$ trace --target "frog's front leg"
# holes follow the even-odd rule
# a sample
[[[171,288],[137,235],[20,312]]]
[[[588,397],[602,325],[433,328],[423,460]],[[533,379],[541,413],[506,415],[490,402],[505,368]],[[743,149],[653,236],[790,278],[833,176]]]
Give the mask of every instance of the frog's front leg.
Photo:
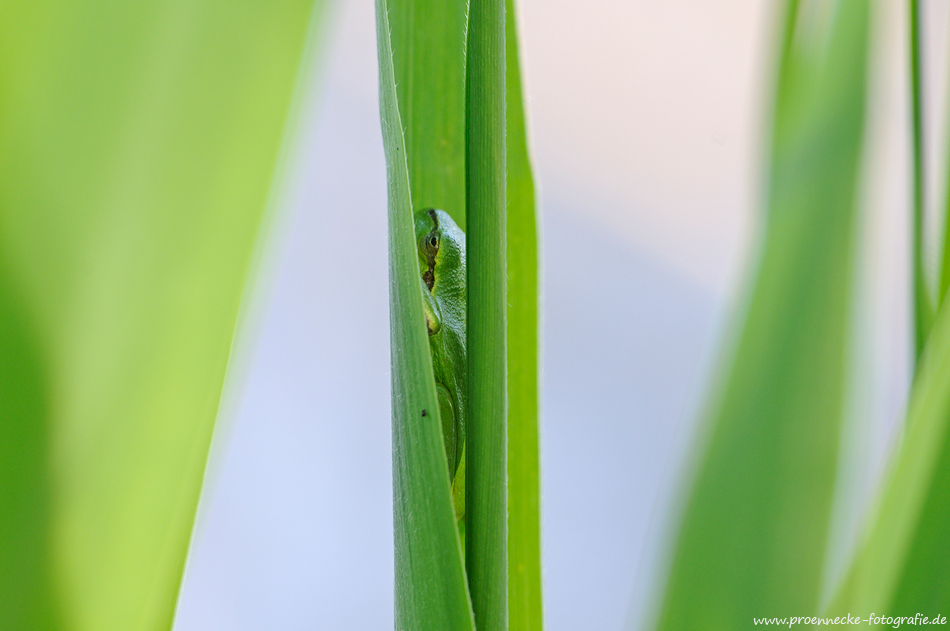
[[[441,330],[442,324],[442,320],[441,311],[435,299],[430,292],[424,281],[420,278],[420,282],[422,289],[422,293],[424,301],[423,306],[428,335],[433,336]]]

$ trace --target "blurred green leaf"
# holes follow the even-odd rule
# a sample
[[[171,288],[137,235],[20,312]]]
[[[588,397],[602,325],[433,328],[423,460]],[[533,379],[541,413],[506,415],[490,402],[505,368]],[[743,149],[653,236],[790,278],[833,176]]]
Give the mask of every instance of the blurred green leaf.
[[[840,612],[875,612],[888,615],[945,614],[950,601],[950,550],[945,537],[950,529],[950,433],[947,428],[950,417],[950,310],[945,303],[940,310],[923,352],[910,397],[905,436],[898,444],[893,462],[879,501],[871,515],[865,539],[829,610],[833,614]]]
[[[379,67],[380,110],[387,167],[389,233],[392,385],[396,628],[400,630],[431,629],[475,630],[452,501],[428,339],[425,323],[405,144],[397,97],[390,36],[389,11],[385,0],[376,0],[376,14]]]
[[[538,372],[539,362],[539,340],[538,233],[535,192],[528,149],[514,0],[506,2],[507,237],[508,310],[507,314],[508,374],[508,517],[509,629],[513,631],[541,631],[543,624],[541,577]]]
[[[924,216],[924,188],[923,127],[921,58],[920,8],[918,0],[909,0],[907,4],[910,29],[909,38],[911,69],[910,73],[913,165],[912,175],[913,185],[912,257],[914,302],[913,306],[915,358],[920,357],[934,319],[934,310],[927,286],[924,268],[924,236],[923,232]]]
[[[49,546],[50,498],[48,459],[49,382],[45,369],[44,355],[39,347],[26,309],[6,270],[0,265],[0,629],[51,629],[58,614],[52,587],[52,571]]]
[[[0,319],[3,433],[0,529],[3,535],[1,628],[166,629],[170,627],[242,292],[267,201],[315,3],[307,0],[280,3],[177,0],[151,2],[35,0],[0,2]],[[23,546],[12,563],[11,546]]]
[[[923,233],[923,137],[921,103],[922,82],[921,61],[920,4],[915,0],[909,0],[910,45],[914,159],[913,256],[916,369],[903,434],[897,443],[877,501],[868,516],[864,538],[829,608],[830,613],[858,611],[904,616],[944,614],[950,599],[950,550],[945,541],[950,523],[950,434],[946,430],[950,417],[950,311],[944,298],[950,280],[950,224],[945,228],[943,261],[936,302],[938,309],[935,323],[923,273],[922,251]]]
[[[836,2],[789,2],[781,57],[774,124],[764,247],[734,352],[720,376],[723,387],[711,406],[707,440],[700,448],[695,481],[687,500],[659,622],[662,629],[735,629],[749,627],[752,616],[803,615],[816,611],[835,473],[845,374],[845,354],[852,274],[856,187],[864,114],[868,3],[843,0]]]

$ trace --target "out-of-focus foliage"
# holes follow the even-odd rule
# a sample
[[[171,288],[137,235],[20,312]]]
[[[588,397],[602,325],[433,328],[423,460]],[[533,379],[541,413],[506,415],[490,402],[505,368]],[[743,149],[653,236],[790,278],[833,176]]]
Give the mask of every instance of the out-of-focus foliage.
[[[950,549],[945,541],[950,522],[950,434],[947,430],[950,419],[950,311],[944,306],[940,310],[926,343],[914,385],[907,417],[907,434],[899,445],[892,471],[886,481],[881,501],[870,518],[870,531],[829,611],[834,615],[858,611],[876,611],[889,615],[946,614],[946,607],[950,602]]]
[[[860,547],[828,610],[832,614],[851,611],[877,611],[896,616],[945,615],[950,604],[950,549],[945,538],[950,526],[950,395],[950,310],[944,299],[950,279],[950,224],[944,216],[943,262],[935,301],[930,299],[923,268],[925,236],[923,217],[924,166],[923,161],[923,139],[934,131],[923,127],[922,94],[930,87],[923,85],[920,2],[908,0],[911,83],[914,161],[913,258],[915,349],[918,360],[902,437],[897,443],[877,501],[869,515]],[[932,302],[939,307],[934,321]],[[942,187],[946,195],[948,182],[945,178]]]
[[[721,389],[709,410],[708,438],[699,451],[695,481],[689,494],[659,621],[661,629],[736,629],[749,627],[753,616],[808,614],[817,609],[835,476],[838,438],[844,391],[858,166],[863,132],[868,3],[843,0],[834,3],[789,2],[780,57],[763,250],[733,354],[724,365]]]
[[[168,629],[171,622],[238,310],[280,150],[301,59],[311,28],[324,3],[201,0],[123,1],[14,0],[0,3],[0,314],[0,628],[93,630]]]
[[[913,202],[912,215],[912,245],[914,336],[914,345],[915,357],[919,358],[933,322],[934,310],[925,274],[924,247],[924,187],[923,107],[921,55],[920,7],[918,0],[907,0],[910,45],[909,49],[910,65],[911,118],[913,162],[912,177]]]

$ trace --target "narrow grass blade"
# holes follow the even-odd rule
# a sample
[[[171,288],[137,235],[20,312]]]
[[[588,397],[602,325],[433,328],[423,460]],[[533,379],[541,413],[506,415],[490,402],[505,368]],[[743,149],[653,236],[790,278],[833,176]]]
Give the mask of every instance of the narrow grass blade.
[[[4,442],[0,477],[6,480],[0,521],[4,540],[24,545],[19,564],[0,563],[4,599],[7,585],[19,584],[18,624],[7,625],[7,606],[0,606],[2,628],[42,628],[47,623],[74,630],[166,629],[170,628],[240,301],[270,188],[314,6],[311,0],[233,3],[222,0],[119,1],[13,0],[0,3],[0,262],[3,307],[1,372],[13,371],[20,385],[0,391]]]
[[[933,309],[924,273],[923,247],[924,167],[923,160],[921,60],[920,13],[919,0],[908,0],[910,35],[909,39],[911,68],[910,76],[911,84],[913,167],[913,209],[912,258],[914,302],[914,328],[915,358],[919,358],[932,325],[933,317]]]
[[[467,249],[469,400],[471,413],[468,432],[466,484],[466,563],[476,624],[481,631],[499,631],[507,628],[507,452],[506,305],[506,237],[505,44],[505,0],[481,0],[470,5],[467,65]]]
[[[539,287],[538,230],[535,193],[527,141],[514,0],[506,0],[506,19],[507,235],[508,317],[507,325],[508,415],[508,587],[509,627],[512,631],[541,631],[543,623],[541,572],[539,455],[539,390],[538,377],[539,357]]]
[[[462,230],[466,229],[465,214],[465,64],[468,0],[388,0],[391,35],[399,111],[403,123],[413,209],[436,208],[445,210]]]
[[[424,313],[413,221],[406,151],[397,99],[386,0],[376,0],[376,10],[381,122],[387,163],[389,234],[393,421],[393,444],[396,628],[400,630],[431,629],[474,630],[465,572],[452,502]]]
[[[775,114],[764,248],[733,358],[725,367],[722,392],[711,409],[708,440],[702,447],[695,482],[688,497],[659,621],[661,629],[737,629],[750,627],[753,616],[804,615],[816,611],[832,495],[845,373],[845,343],[849,313],[857,173],[863,124],[868,3],[844,0],[837,2],[792,2],[789,6],[786,44],[782,53]]]
[[[935,614],[946,615],[950,599],[950,549],[946,544],[946,535],[950,528],[950,417],[950,311],[945,304],[940,310],[920,361],[911,396],[907,419],[907,432],[899,446],[880,500],[872,517],[868,534],[829,611],[833,615],[843,612],[876,613],[897,616],[913,616],[919,612],[931,617]]]

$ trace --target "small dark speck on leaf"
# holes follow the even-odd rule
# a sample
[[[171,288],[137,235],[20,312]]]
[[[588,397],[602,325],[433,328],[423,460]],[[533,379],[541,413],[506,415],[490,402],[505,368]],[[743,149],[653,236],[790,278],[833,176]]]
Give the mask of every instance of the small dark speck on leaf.
[[[425,409],[422,410],[422,415],[423,417],[427,416],[427,413]]]

